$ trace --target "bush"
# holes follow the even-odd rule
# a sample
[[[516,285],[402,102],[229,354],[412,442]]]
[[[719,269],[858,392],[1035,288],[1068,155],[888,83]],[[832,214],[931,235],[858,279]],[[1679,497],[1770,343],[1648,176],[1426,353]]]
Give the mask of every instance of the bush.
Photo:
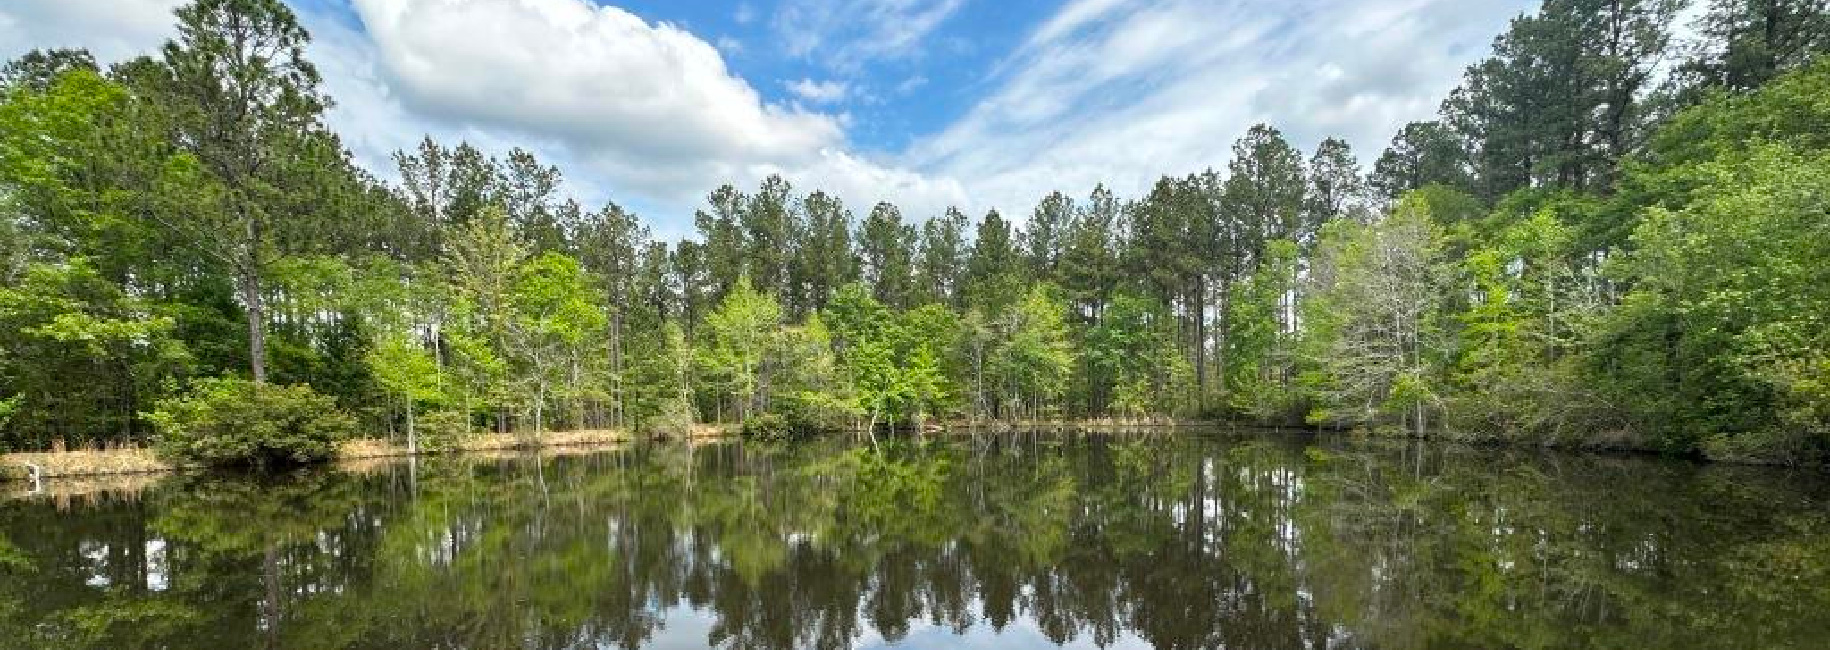
[[[808,418],[804,411],[792,410],[784,413],[770,412],[754,415],[744,420],[740,432],[743,437],[758,440],[797,440],[809,437],[821,429],[817,423]]]
[[[690,434],[695,418],[691,405],[685,400],[676,398],[667,398],[662,401],[655,414],[637,420],[636,430],[641,433],[656,437],[684,437]]]
[[[472,430],[469,414],[463,411],[454,409],[444,409],[433,411],[420,415],[416,423],[416,431],[421,451],[437,453],[456,449],[471,436]]]
[[[288,386],[258,385],[248,380],[221,378],[198,381],[189,393],[160,400],[147,416],[158,432],[158,453],[168,461],[213,466],[283,466],[325,461],[335,457],[338,443],[352,436],[356,428],[355,419],[336,408],[333,398],[318,394],[306,385]]]

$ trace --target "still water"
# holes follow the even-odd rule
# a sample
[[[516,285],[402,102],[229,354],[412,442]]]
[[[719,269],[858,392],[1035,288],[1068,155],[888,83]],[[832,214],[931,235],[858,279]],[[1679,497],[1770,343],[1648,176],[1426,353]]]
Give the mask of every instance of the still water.
[[[1427,445],[1354,443],[1279,435],[1183,432],[1152,434],[1021,434],[865,443],[654,445],[563,457],[456,458],[309,472],[277,479],[177,475],[143,487],[0,501],[0,648],[842,648],[848,647],[1113,648],[1830,648],[1830,494],[1824,476],[1666,461]]]

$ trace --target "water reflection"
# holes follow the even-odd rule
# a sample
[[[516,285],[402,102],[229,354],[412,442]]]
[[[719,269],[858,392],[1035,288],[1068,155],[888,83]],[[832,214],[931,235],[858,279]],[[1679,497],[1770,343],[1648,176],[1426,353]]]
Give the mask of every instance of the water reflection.
[[[141,492],[103,492],[71,500],[43,497],[0,503],[0,643],[32,648],[215,647],[331,648],[842,647],[886,645],[1312,648],[1509,647],[1821,647],[1830,624],[1830,520],[1820,476],[1778,477],[1768,470],[1440,447],[1309,444],[1292,438],[1181,434],[1150,437],[1034,434],[860,446],[836,442],[797,446],[647,446],[589,456],[398,463],[359,472],[316,472],[265,481],[226,477],[175,477]]]

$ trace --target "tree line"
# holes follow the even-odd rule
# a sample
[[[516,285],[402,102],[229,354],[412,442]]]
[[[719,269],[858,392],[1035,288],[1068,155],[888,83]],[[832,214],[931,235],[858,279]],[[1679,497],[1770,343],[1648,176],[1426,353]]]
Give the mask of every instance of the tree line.
[[[1829,68],[1813,61],[1830,43],[1830,14],[1822,0],[1710,0],[1695,41],[1675,41],[1670,27],[1684,2],[1551,0],[1513,22],[1442,104],[1439,119],[1405,125],[1367,172],[1339,138],[1300,152],[1273,125],[1252,126],[1217,169],[1163,178],[1141,196],[1048,194],[1025,217],[903,214],[893,203],[849,207],[833,195],[771,176],[752,190],[724,185],[694,215],[697,237],[664,242],[622,206],[587,207],[566,195],[561,171],[520,148],[496,156],[465,143],[424,142],[395,156],[397,183],[359,167],[322,118],[332,102],[304,51],[310,37],[280,0],[199,0],[176,11],[178,34],[158,52],[102,68],[82,49],[34,51],[5,66],[0,113],[0,446],[22,449],[149,440],[159,405],[225,375],[264,385],[307,385],[373,430],[433,441],[484,429],[530,433],[562,428],[684,429],[696,422],[742,423],[759,433],[1070,418],[1214,418],[1652,449],[1739,459],[1808,463],[1830,449],[1830,237]]]

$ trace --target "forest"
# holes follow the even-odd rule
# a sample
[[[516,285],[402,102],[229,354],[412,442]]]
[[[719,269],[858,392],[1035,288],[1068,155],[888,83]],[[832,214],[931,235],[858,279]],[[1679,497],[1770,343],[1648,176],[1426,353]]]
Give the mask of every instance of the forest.
[[[1164,177],[1137,197],[1099,188],[1060,188],[1024,214],[905,214],[890,202],[860,207],[780,178],[712,191],[693,217],[697,235],[667,242],[623,206],[587,206],[568,196],[561,171],[519,148],[500,153],[428,138],[386,170],[362,169],[323,118],[332,102],[305,51],[311,37],[281,0],[198,0],[176,11],[177,35],[158,51],[103,67],[84,49],[34,50],[0,72],[0,450],[40,450],[166,444],[212,459],[227,451],[190,444],[228,429],[278,448],[360,432],[432,447],[472,433],[607,429],[664,434],[711,422],[769,438],[842,430],[876,432],[949,423],[1202,420],[1584,448],[1633,449],[1732,461],[1814,465],[1830,457],[1830,67],[1830,8],[1824,0],[1701,0],[1694,29],[1678,30],[1686,4],[1675,0],[1553,0],[1513,20],[1430,119],[1405,125],[1368,165],[1340,138],[1300,151],[1272,124],[1253,125],[1212,168]]]

